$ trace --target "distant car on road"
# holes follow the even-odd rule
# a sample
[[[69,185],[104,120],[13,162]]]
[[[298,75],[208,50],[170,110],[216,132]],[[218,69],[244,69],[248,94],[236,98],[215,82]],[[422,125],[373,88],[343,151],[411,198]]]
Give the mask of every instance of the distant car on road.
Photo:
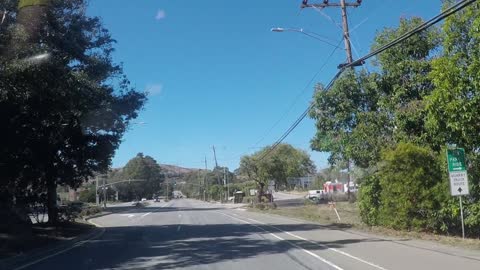
[[[143,202],[148,200],[146,198],[142,198],[141,201]]]
[[[321,200],[325,200],[326,198],[326,194],[324,190],[309,190],[307,195],[306,196],[307,199],[320,201]]]

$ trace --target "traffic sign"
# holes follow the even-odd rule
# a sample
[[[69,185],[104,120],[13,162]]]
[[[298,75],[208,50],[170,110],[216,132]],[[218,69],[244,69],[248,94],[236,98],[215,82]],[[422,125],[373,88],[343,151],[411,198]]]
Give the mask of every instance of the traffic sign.
[[[465,152],[463,148],[456,148],[452,149],[447,149],[447,159],[448,167],[450,182],[450,190],[452,196],[457,196],[468,195],[469,193],[468,181],[468,177],[466,169],[465,156]]]

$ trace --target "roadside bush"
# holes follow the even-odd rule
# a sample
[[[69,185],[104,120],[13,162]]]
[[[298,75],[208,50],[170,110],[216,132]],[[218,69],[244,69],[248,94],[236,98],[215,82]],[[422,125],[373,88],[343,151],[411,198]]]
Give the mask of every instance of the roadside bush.
[[[81,211],[79,217],[85,217],[94,215],[99,213],[102,212],[102,208],[97,206],[91,206],[86,208]]]
[[[381,196],[381,205],[379,211],[379,216],[380,220],[383,225],[397,229],[403,229],[426,230],[431,231],[435,230],[435,211],[440,209],[441,204],[438,196],[447,191],[443,189],[441,170],[435,155],[430,149],[421,147],[408,143],[400,143],[395,149],[385,151],[381,154],[383,163],[378,174],[382,189]]]
[[[359,190],[359,203],[360,215],[363,222],[369,225],[378,225],[397,229],[423,231],[456,235],[461,233],[460,211],[458,198],[450,196],[446,157],[444,149],[436,153],[427,148],[419,147],[412,144],[401,143],[395,149],[382,152],[382,159],[377,172],[364,179]],[[464,206],[465,228],[466,235],[476,238],[480,237],[480,202],[477,196],[478,188],[477,180],[472,177],[470,196],[464,196]],[[475,166],[469,166],[469,177],[476,175]]]
[[[77,218],[81,218],[86,217],[102,212],[102,208],[97,206],[84,206],[86,205],[81,206],[80,204],[73,203],[68,205],[60,207],[59,206],[58,212],[59,210],[59,220],[62,222],[74,222]]]
[[[81,191],[79,195],[79,200],[82,202],[94,203],[96,200],[95,187],[91,186],[90,186],[83,190]]]
[[[378,215],[381,202],[380,200],[381,190],[380,182],[378,177],[374,174],[364,179],[361,186],[359,190],[359,203],[360,215],[363,222],[368,225],[378,225]]]
[[[276,209],[277,207],[276,203],[272,202],[273,203],[258,203],[254,204],[254,207],[260,210],[263,210]]]

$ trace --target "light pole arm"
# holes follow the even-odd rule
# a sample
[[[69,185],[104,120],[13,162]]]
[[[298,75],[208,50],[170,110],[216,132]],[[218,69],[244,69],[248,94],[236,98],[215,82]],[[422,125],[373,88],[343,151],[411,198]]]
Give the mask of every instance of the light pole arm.
[[[99,185],[98,188],[101,188],[113,185],[120,183],[129,182],[136,182],[147,181],[144,179],[131,179],[127,180],[123,180],[119,181],[106,184],[102,185]]]

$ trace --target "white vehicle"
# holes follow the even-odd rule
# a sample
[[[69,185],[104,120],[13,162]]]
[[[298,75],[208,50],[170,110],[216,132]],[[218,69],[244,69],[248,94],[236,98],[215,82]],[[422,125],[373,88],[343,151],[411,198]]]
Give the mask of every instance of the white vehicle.
[[[316,200],[324,200],[326,196],[326,194],[324,190],[309,190],[307,195],[306,196],[307,199]]]
[[[142,198],[141,201],[143,202],[148,200],[146,198]]]

